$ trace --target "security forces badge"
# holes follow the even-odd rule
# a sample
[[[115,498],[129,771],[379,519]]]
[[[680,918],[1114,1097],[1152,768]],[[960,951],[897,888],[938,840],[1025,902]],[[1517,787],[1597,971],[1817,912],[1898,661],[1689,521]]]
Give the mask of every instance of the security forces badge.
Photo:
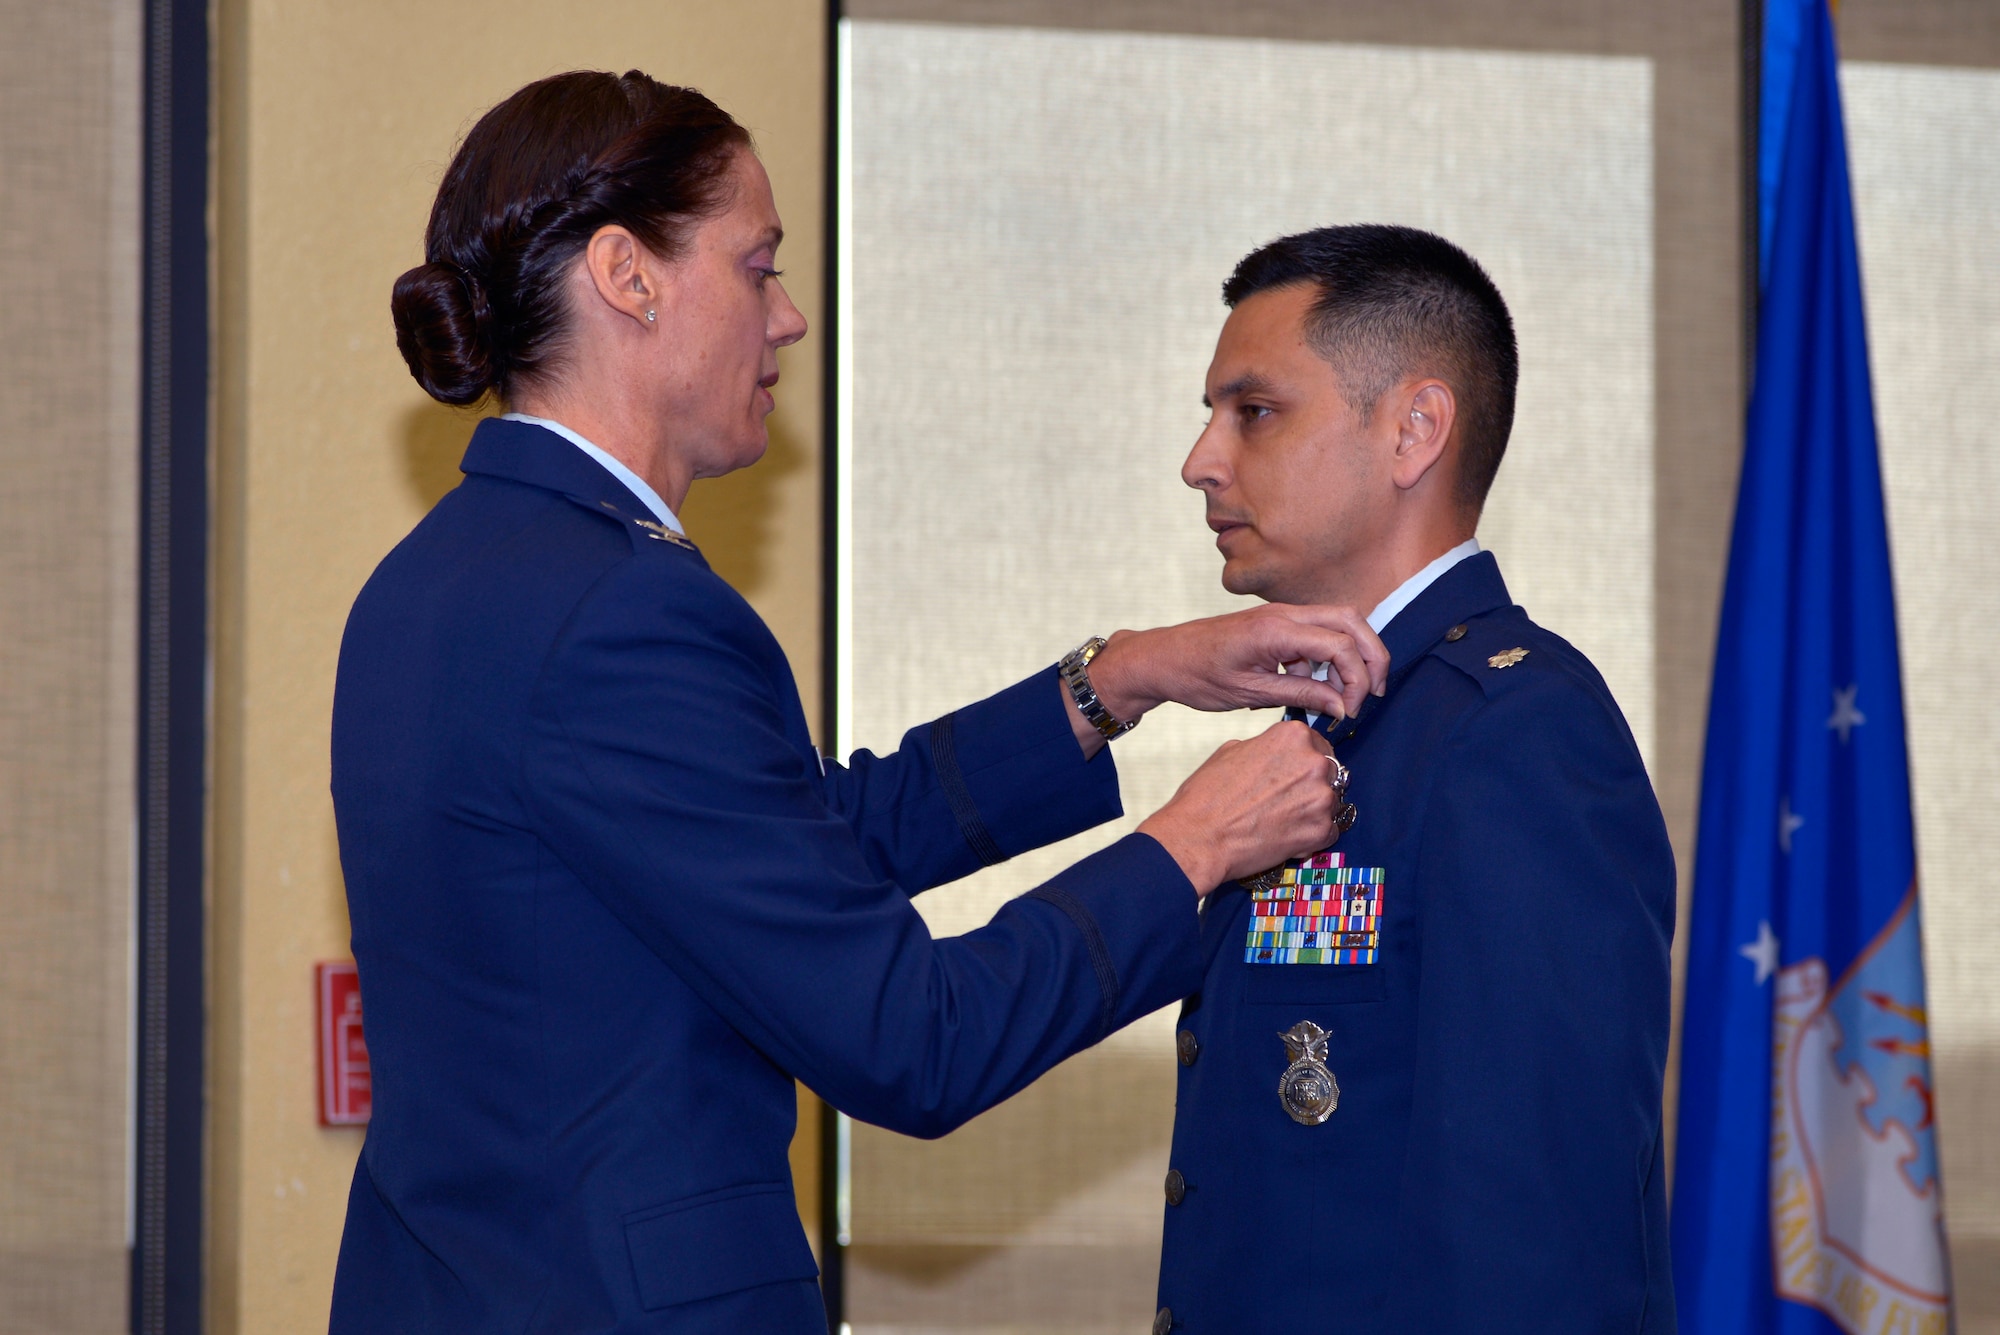
[[[1312,1021],[1304,1020],[1280,1035],[1291,1061],[1279,1081],[1279,1100],[1289,1116],[1302,1125],[1312,1126],[1324,1123],[1338,1107],[1339,1090],[1336,1079],[1326,1064],[1329,1035]]]

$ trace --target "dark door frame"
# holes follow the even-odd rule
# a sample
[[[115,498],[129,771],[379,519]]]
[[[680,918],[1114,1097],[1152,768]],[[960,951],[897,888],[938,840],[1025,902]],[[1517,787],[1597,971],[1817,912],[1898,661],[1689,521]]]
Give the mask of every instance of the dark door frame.
[[[210,308],[210,20],[206,0],[146,0],[145,22],[138,614],[135,1156],[131,1320],[136,1335],[201,1335],[204,1236],[205,1008],[205,846],[209,644]]]

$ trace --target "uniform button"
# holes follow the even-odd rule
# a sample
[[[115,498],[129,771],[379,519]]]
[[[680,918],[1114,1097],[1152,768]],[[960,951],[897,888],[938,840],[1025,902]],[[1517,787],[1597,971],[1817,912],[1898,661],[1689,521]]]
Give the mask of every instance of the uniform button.
[[[1154,1335],[1168,1335],[1174,1323],[1173,1315],[1170,1308],[1163,1305],[1156,1314],[1152,1329]]]
[[[1444,638],[1449,642],[1455,642],[1463,638],[1467,633],[1467,626],[1459,623],[1447,631]]]
[[[1179,1169],[1169,1169],[1165,1179],[1165,1195],[1169,1206],[1177,1206],[1183,1202],[1186,1192],[1185,1180]]]
[[[1201,1049],[1200,1042],[1190,1029],[1181,1029],[1177,1035],[1177,1054],[1180,1064],[1184,1066],[1192,1066],[1199,1056]]]

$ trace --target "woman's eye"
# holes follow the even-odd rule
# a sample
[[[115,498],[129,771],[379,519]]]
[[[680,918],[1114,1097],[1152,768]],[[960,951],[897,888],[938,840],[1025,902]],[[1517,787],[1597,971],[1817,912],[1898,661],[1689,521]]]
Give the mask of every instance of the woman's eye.
[[[755,270],[759,286],[769,280],[781,277],[784,271],[771,268],[760,267]]]

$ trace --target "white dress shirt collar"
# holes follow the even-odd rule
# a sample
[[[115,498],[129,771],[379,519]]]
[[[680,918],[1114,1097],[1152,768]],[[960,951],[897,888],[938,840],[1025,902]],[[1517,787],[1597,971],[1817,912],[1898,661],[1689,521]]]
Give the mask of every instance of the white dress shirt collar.
[[[1462,561],[1483,550],[1475,537],[1450,549],[1407,580],[1378,605],[1368,617],[1369,627],[1379,633],[1403,610],[1449,570]]]
[[[684,535],[685,531],[677,517],[665,504],[656,491],[625,464],[572,429],[556,421],[510,411],[502,416],[502,420],[526,423],[542,427],[566,439],[607,470],[656,516],[659,522],[675,532]]]

